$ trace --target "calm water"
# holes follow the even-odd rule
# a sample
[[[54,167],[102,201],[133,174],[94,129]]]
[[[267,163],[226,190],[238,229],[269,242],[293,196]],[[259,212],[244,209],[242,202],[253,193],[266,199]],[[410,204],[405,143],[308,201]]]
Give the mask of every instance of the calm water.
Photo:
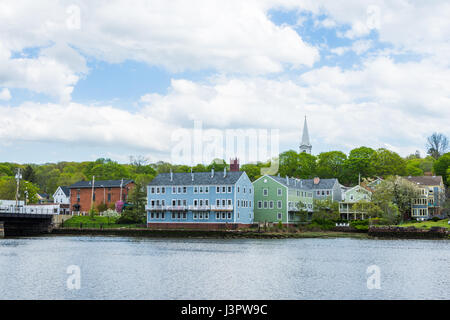
[[[0,299],[450,299],[450,241],[384,240],[330,239],[250,240],[166,240],[101,237],[45,237],[41,238],[0,239]],[[378,265],[381,271],[381,290],[368,290],[366,268],[371,265]],[[81,290],[68,290],[66,283],[69,276],[66,272],[69,265],[79,265],[81,272]]]

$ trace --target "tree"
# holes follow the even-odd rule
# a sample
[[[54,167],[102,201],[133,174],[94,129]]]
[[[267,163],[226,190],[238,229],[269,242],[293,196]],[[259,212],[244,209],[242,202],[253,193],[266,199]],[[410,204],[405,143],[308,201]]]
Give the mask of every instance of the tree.
[[[424,172],[420,167],[421,161],[421,159],[411,159],[406,162],[406,175],[409,176],[423,176]]]
[[[254,164],[245,164],[239,169],[242,171],[246,172],[247,175],[251,181],[255,181],[257,179],[261,176],[261,169],[258,165]]]
[[[352,209],[357,212],[361,212],[372,218],[378,217],[382,215],[382,210],[376,203],[369,201],[364,200],[360,200],[354,204]]]
[[[437,160],[435,162],[433,166],[434,173],[438,176],[442,176],[444,181],[447,185],[448,186],[450,186],[450,182],[448,181],[448,177],[450,177],[448,173],[448,169],[450,168],[450,152],[443,155]]]
[[[0,199],[5,200],[15,200],[17,183],[14,177],[2,177],[0,180]],[[24,201],[28,192],[28,203],[37,203],[37,194],[39,191],[38,187],[32,183],[24,180],[20,180],[19,197],[20,200]]]
[[[117,223],[123,224],[134,223],[145,223],[146,219],[146,215],[145,206],[147,202],[146,195],[146,186],[136,180],[134,188],[130,192],[128,199],[128,203],[132,205],[125,208],[124,212],[118,220]]]
[[[386,179],[379,184],[372,195],[372,201],[382,209],[384,213],[390,217],[394,215],[396,210],[390,204],[394,204],[399,212],[404,215],[409,214],[411,210],[412,199],[417,197],[420,193],[420,189],[416,185],[405,179],[397,176],[393,176]]]
[[[332,221],[337,220],[340,218],[339,213],[339,205],[337,202],[333,202],[331,199],[327,199],[321,200],[315,199],[314,202],[314,211],[312,216],[312,220],[321,221]]]
[[[404,159],[400,157],[397,153],[391,151],[384,148],[379,148],[372,156],[372,161],[373,167],[375,171],[375,175],[385,177],[392,175],[397,175],[404,176],[406,173],[406,163]]]
[[[437,159],[447,151],[449,144],[447,137],[441,133],[436,133],[436,132],[431,135],[431,136],[427,138],[427,142],[426,146],[428,154],[434,158]]]
[[[328,152],[324,152],[319,154],[317,164],[317,175],[321,178],[339,178],[341,181],[344,173],[344,167],[347,157],[343,152],[337,151],[332,151]]]
[[[23,179],[28,181],[31,182],[36,182],[36,176],[33,169],[31,165],[27,165],[24,170],[22,175]]]
[[[347,181],[345,182],[356,184],[358,180],[360,174],[362,178],[369,178],[374,176],[375,172],[374,166],[372,161],[376,151],[370,148],[366,147],[362,147],[351,150],[348,158],[345,164],[345,173]]]
[[[296,171],[298,170],[299,162],[299,158],[298,153],[293,150],[289,150],[280,154],[279,159],[279,171],[280,175],[285,176],[295,176]]]

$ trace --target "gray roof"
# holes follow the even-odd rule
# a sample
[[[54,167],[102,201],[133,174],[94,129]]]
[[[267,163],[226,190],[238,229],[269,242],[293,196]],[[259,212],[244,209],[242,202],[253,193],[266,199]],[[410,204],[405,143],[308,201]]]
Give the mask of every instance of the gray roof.
[[[435,186],[440,185],[443,183],[443,179],[442,176],[409,176],[407,177],[403,177],[408,180],[410,180],[409,181],[419,185],[431,186]]]
[[[320,179],[320,180],[318,184],[314,184],[314,180],[313,179],[309,179],[303,180],[303,184],[308,188],[313,190],[332,189],[337,181],[338,184],[338,180],[335,178],[331,178],[333,179]]]
[[[211,178],[211,172],[195,172],[191,175],[191,173],[173,173],[173,179],[171,180],[171,173],[162,173],[156,176],[148,185],[160,185],[164,186],[179,185],[234,185],[244,173],[243,171],[227,172],[225,178],[223,172],[217,172],[217,170]],[[194,178],[194,181],[191,179],[193,174]]]
[[[272,178],[278,182],[279,182],[285,186],[292,188],[308,190],[317,190],[326,189],[324,190],[332,189],[337,181],[338,180],[334,178],[332,179],[320,179],[319,184],[315,185],[314,184],[314,180],[312,179],[303,179],[289,178],[289,184],[288,186],[286,177],[273,176],[269,176]]]
[[[289,183],[288,185],[286,177],[273,176],[269,176],[272,178],[283,185],[290,188],[305,190],[309,190],[309,189],[304,183],[305,180],[293,178],[289,178]]]
[[[96,180],[93,187],[98,188],[103,187],[107,188],[116,187],[120,187],[121,185],[122,180]],[[70,189],[88,188],[92,188],[92,181],[80,181],[68,187]],[[128,179],[124,179],[123,182],[123,186],[125,186],[135,181]]]
[[[60,187],[64,194],[68,197],[70,196],[70,190],[68,186],[60,186]]]

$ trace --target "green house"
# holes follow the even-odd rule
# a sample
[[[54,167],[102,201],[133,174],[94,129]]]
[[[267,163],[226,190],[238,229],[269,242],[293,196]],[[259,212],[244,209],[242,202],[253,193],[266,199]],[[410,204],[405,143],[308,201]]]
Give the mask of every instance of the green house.
[[[254,223],[279,223],[280,220],[283,224],[295,224],[301,222],[302,220],[311,216],[313,209],[313,191],[303,185],[303,180],[285,177],[265,175],[253,182],[254,190]]]

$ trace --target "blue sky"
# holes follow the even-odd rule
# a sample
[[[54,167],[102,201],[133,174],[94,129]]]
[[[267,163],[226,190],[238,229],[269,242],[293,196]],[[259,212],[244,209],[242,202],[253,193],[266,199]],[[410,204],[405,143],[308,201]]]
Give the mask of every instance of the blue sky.
[[[240,1],[215,2],[195,1],[188,6],[183,2],[140,1],[131,9],[124,1],[96,4],[81,0],[72,2],[43,0],[39,7],[31,2],[24,6],[8,0],[0,8],[0,78],[1,160],[28,163],[94,160],[100,157],[108,157],[124,163],[131,156],[143,155],[151,161],[191,162],[194,160],[174,158],[174,150],[188,140],[174,139],[181,131],[188,137],[196,121],[201,121],[207,136],[215,130],[224,136],[229,129],[279,130],[279,151],[298,148],[304,115],[307,115],[314,154],[331,150],[347,151],[363,145],[394,150],[404,156],[419,150],[424,154],[426,137],[436,131],[449,135],[450,74],[448,58],[450,29],[446,17],[450,9],[444,0],[426,4],[415,2],[386,4],[382,1],[344,1],[339,5],[324,1]],[[210,162],[209,155],[204,155],[203,162]],[[235,156],[247,159],[236,150]]]

